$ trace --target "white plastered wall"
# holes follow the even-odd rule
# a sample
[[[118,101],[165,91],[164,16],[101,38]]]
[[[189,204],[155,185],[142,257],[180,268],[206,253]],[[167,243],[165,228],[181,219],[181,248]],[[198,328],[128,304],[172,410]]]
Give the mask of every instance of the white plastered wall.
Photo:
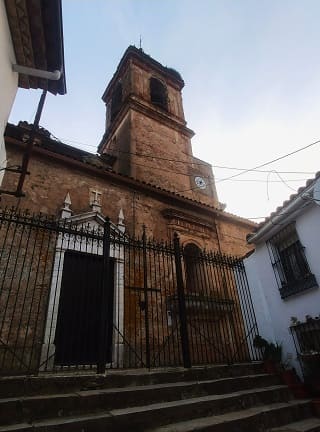
[[[304,321],[306,315],[316,316],[320,316],[320,289],[316,288],[291,296],[286,299],[281,299],[267,247],[265,241],[256,246],[255,252],[245,260],[245,266],[257,320],[260,335],[270,341],[275,341],[282,344],[283,350],[283,359],[292,356],[291,364],[300,373],[300,366],[297,360],[295,346],[289,329],[291,317],[297,317],[300,321]],[[320,251],[320,206],[313,205],[296,219],[296,229],[300,240],[305,249],[305,254],[311,271],[315,276],[319,287],[320,281],[320,267],[319,263]]]
[[[12,64],[15,63],[15,57],[11,37],[11,35],[7,19],[6,8],[5,10],[4,0],[0,0],[0,168],[3,168],[6,164],[6,156],[4,140],[4,132],[16,94],[18,86],[18,74],[12,71]],[[0,186],[3,178],[3,171],[0,171]]]

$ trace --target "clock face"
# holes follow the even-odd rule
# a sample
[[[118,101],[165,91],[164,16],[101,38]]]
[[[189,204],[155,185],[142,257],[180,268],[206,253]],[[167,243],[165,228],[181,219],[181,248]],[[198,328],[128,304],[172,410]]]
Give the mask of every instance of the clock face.
[[[200,176],[196,176],[194,179],[196,184],[198,188],[203,189],[205,189],[207,185],[206,184],[205,180],[201,177]]]

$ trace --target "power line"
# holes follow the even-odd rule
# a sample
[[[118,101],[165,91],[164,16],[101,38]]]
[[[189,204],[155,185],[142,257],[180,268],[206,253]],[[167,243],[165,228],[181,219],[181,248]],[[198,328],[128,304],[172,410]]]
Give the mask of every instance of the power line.
[[[296,191],[285,183],[290,182],[296,182],[305,181],[308,179],[287,179],[286,181],[278,174],[314,174],[314,172],[296,171],[286,171],[264,170],[259,169],[283,159],[320,143],[320,139],[307,145],[281,156],[252,168],[246,169],[248,168],[231,167],[227,166],[213,165],[205,163],[189,162],[176,159],[171,159],[153,155],[142,154],[131,152],[127,152],[116,150],[114,151],[143,157],[187,164],[209,166],[217,168],[242,171],[240,173],[221,179],[217,179],[216,182],[231,180],[241,182],[254,182],[275,183],[282,183],[284,184],[296,192]],[[276,173],[281,180],[270,181],[267,177],[267,180],[255,179],[236,179],[234,178],[249,172]],[[133,164],[147,168],[153,169],[157,169],[171,173],[189,176],[189,173],[176,172],[159,167],[152,166],[148,166],[131,161]],[[95,146],[77,141],[68,139],[63,139],[63,141],[71,142],[86,146],[95,147]],[[260,216],[258,217],[247,217],[246,219],[256,220],[261,219],[265,219],[270,216]],[[178,193],[190,191],[197,189],[197,186],[183,191],[179,191],[175,193]],[[275,225],[283,225],[281,224],[275,224],[270,217],[270,222]],[[52,134],[51,135],[60,142],[63,142]],[[274,216],[279,216],[284,214],[280,212]],[[126,160],[120,158],[118,160]],[[212,184],[212,182],[206,184]]]
[[[219,182],[220,182],[232,179],[248,172],[250,172],[261,168],[288,157],[292,155],[302,151],[315,145],[320,143],[320,139],[305,146],[286,154],[276,158],[272,160],[256,166],[239,173],[233,175],[219,180]],[[197,189],[194,187],[189,189],[181,191],[178,191],[178,193],[186,192],[192,190]]]
[[[282,226],[287,224],[289,222],[283,222],[279,223],[274,222],[274,220],[277,216],[281,216],[284,215],[287,217],[291,216],[296,211],[295,209],[288,212],[283,211],[279,213],[275,212],[277,213],[273,216],[272,217],[268,216],[267,218],[269,218],[266,222],[266,223],[270,222],[273,226]],[[308,203],[304,203],[300,208],[300,210],[303,209],[308,206]]]
[[[305,178],[301,179],[286,179],[286,181],[281,177],[279,176],[281,180],[275,180],[251,179],[230,179],[230,181],[241,182],[245,182],[268,183],[282,183],[286,184],[286,182],[300,182],[309,180]],[[189,172],[173,171],[174,170],[164,168],[160,166],[152,166],[136,162],[134,161],[129,162],[133,165],[153,170],[158,170],[172,174],[176,174],[181,175],[188,177],[193,174],[187,173]],[[218,183],[220,179],[216,179],[212,182],[208,182],[205,184],[214,184],[216,180]],[[118,160],[127,162],[127,160],[123,158],[118,158]],[[208,179],[211,177],[202,175],[203,179]],[[294,189],[287,185],[290,189],[294,190]],[[268,173],[271,173],[276,171],[272,171]],[[310,174],[314,174],[313,172]],[[199,188],[194,188],[197,189]]]
[[[254,168],[247,168],[233,167],[221,165],[217,165],[201,162],[189,162],[184,160],[178,159],[167,158],[150,154],[139,153],[135,152],[131,152],[118,149],[114,150],[115,153],[120,153],[137,156],[141,157],[154,159],[180,163],[187,165],[196,165],[209,167],[210,166],[214,168],[230,170],[241,171],[245,171],[247,172],[252,171],[266,173],[273,172],[273,170],[261,170]],[[62,142],[63,141],[71,142],[77,144],[96,148],[96,146],[89,144],[74,140],[63,138],[61,140],[56,137],[55,138]],[[305,174],[310,175],[314,174],[314,171],[310,172],[302,171],[277,171],[281,174]],[[298,150],[294,152],[301,151],[302,150]],[[320,141],[314,142],[316,143],[320,142]],[[313,145],[314,143],[310,144]]]
[[[286,206],[284,204],[280,212],[275,211],[275,214],[271,216],[272,212],[270,215],[261,217],[246,217],[246,219],[250,219],[254,220],[255,219],[269,219],[264,222],[270,222],[272,225],[277,226],[281,226],[286,224],[287,222],[280,223],[276,223],[275,224],[274,219],[279,216],[285,216],[289,217],[290,216],[296,212],[296,208],[290,211],[291,212],[285,211]],[[301,206],[299,210],[303,209],[309,205],[310,201],[316,201],[312,198],[308,199],[309,198],[304,198],[303,195],[300,195],[302,199],[306,201],[306,203]]]
[[[283,178],[279,176],[280,180],[276,180],[252,179],[230,179],[231,181],[240,182],[245,182],[268,183],[282,183],[286,184],[286,182],[301,182],[309,180],[307,178],[297,179],[288,179],[284,180]],[[174,170],[164,168],[160,166],[153,166],[142,164],[131,160],[131,164],[141,167],[153,170],[158,170],[174,174],[182,175],[188,177],[193,174],[187,173],[189,172],[173,171]],[[214,184],[216,180],[218,183],[220,179],[216,179],[212,182],[208,182],[207,185],[210,184]],[[127,162],[127,160],[123,158],[118,158],[118,160]],[[211,177],[202,175],[203,179],[208,179]],[[294,189],[287,185],[289,188],[295,191]],[[314,172],[313,172],[309,174],[314,174]],[[274,170],[270,172],[275,172]]]
[[[304,172],[306,171],[277,171],[278,173],[283,174],[300,174],[313,175],[314,173],[314,171]],[[212,167],[216,168],[232,170],[239,171],[248,171],[248,169],[249,168],[226,167],[228,166],[226,166],[212,165]],[[253,172],[268,173],[273,172],[273,170],[265,170],[253,169],[249,169],[249,170]]]
[[[133,165],[140,166],[145,168],[155,170],[153,169],[159,170],[173,174],[183,175],[186,176],[190,176],[190,173],[183,172],[179,171],[175,171],[157,166],[151,166],[143,164],[139,164],[138,162],[132,161],[131,162]],[[281,183],[279,182],[286,183],[281,177],[281,180],[272,180],[274,181],[259,179],[239,179],[233,180],[239,182],[245,182],[268,183]],[[286,182],[298,182],[305,181],[308,179],[287,179]],[[300,173],[304,174],[306,172],[280,172],[282,173],[293,174]],[[271,173],[275,172],[274,170],[270,171],[265,170],[261,170],[262,173]],[[137,155],[141,154],[129,152],[124,152],[120,151],[123,153]],[[128,161],[125,159],[118,156],[118,160],[123,161]],[[229,169],[246,170],[244,169],[236,168],[232,168],[228,167]],[[208,179],[211,177],[201,175],[203,178]],[[171,159],[163,158],[159,157],[159,159],[170,160]],[[158,159],[158,157],[154,157],[153,159]],[[216,179],[215,181],[220,181],[220,179]],[[146,156],[150,157],[154,156],[146,155]],[[171,161],[176,161],[175,159]],[[309,174],[314,174],[310,172]],[[213,183],[210,182],[206,184]],[[57,139],[57,137],[53,137]],[[145,155],[141,155],[141,156],[145,156]],[[72,141],[75,142],[77,141]]]
[[[269,178],[272,173],[276,174],[280,180],[280,182],[286,186],[286,187],[292,191],[297,192],[297,191],[288,184],[288,181],[285,181],[279,173],[275,170],[274,171],[269,173],[267,177],[267,197],[268,201],[270,199],[269,194],[269,183],[273,182],[275,181],[270,181]]]
[[[249,172],[263,167],[271,164],[278,161],[288,157],[299,152],[300,152],[317,144],[320,143],[320,140],[317,140],[305,146],[286,154],[276,158],[272,160],[259,165],[245,171],[241,173],[239,173],[229,177],[229,178],[222,179],[219,181],[223,181],[232,178],[236,177],[247,172]]]
[[[130,161],[130,163],[134,165],[143,167],[149,169],[155,170],[159,170],[173,174],[177,174],[187,176],[191,175],[190,174],[186,172],[176,171],[174,171],[157,166],[149,166],[141,163],[139,164],[138,162]],[[127,159],[121,158],[118,157],[117,159],[121,161],[127,162]],[[211,178],[207,176],[206,176],[202,176],[206,179]],[[60,141],[57,137],[53,137],[59,140]],[[65,139],[64,141],[66,141]],[[127,153],[126,151],[125,153]]]
[[[241,182],[267,183],[267,195],[269,200],[269,196],[268,183],[281,183],[285,184],[288,188],[295,191],[295,190],[288,185],[287,186],[287,182],[300,182],[308,180],[306,179],[289,179],[285,180],[281,177],[279,173],[294,174],[298,173],[305,174],[314,174],[314,172],[305,172],[283,171],[250,169],[242,168],[226,167],[222,167],[224,168],[236,170],[240,170],[242,172],[238,174],[225,179],[216,179],[212,182],[207,182],[207,185],[214,184],[217,182],[228,180],[230,181]],[[233,178],[245,172],[252,172],[250,171],[266,173],[270,174],[275,172],[281,180],[276,180],[270,181],[268,176],[267,180],[259,179],[235,179]],[[139,163],[131,160],[131,164],[145,168],[154,170],[154,169],[166,172],[173,174],[183,175],[187,177],[191,175],[189,173],[179,171],[175,171],[156,166],[151,166]],[[127,152],[116,150],[118,152],[145,157],[149,157],[153,159],[158,159],[175,162],[178,162],[186,164],[189,163],[184,161],[142,154],[131,152]],[[175,193],[191,191],[198,189],[198,187],[194,187],[183,191],[179,191]],[[123,161],[127,160],[118,156],[118,160]],[[210,177],[201,175],[206,179],[209,179]],[[79,142],[70,140],[69,141],[75,142],[82,144]],[[212,165],[214,167],[218,167],[213,165]]]
[[[284,184],[288,182],[301,182],[309,180],[306,178],[302,178],[304,179],[289,179],[283,180],[285,179],[279,180],[273,180],[255,179],[230,179],[230,181],[237,182],[246,182],[265,183],[284,183]],[[219,179],[216,179],[216,181],[219,181]],[[295,190],[294,190],[295,192],[297,191]]]

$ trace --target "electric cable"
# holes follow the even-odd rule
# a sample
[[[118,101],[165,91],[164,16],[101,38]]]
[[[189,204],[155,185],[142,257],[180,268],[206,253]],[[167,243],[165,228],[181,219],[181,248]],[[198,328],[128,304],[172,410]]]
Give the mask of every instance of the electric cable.
[[[187,165],[197,165],[222,169],[242,171],[247,171],[245,172],[253,171],[266,173],[274,171],[272,170],[261,170],[253,168],[249,168],[232,167],[221,165],[216,165],[203,162],[192,162],[184,161],[180,159],[175,159],[167,158],[150,154],[146,154],[126,151],[118,149],[111,149],[116,153],[122,153],[130,155],[133,155],[141,157],[154,159],[180,163]],[[60,140],[60,139],[51,134],[54,138],[61,142],[65,141],[87,146],[94,147],[96,148],[96,146],[78,141],[64,138]],[[278,171],[279,173],[284,174],[306,174],[311,175],[315,172],[305,171]],[[305,147],[306,148],[310,146],[320,142],[320,140]],[[295,151],[300,151],[305,148],[301,148],[303,149]]]
[[[262,168],[262,167],[266,166],[295,154],[313,146],[320,143],[320,139],[305,146],[286,154],[276,158],[272,160],[256,166],[239,173],[233,175],[219,180],[219,182],[225,181],[234,178],[251,171]],[[188,191],[196,189],[195,187],[186,190],[180,191],[176,192],[178,193],[186,192]]]
[[[131,164],[145,168],[150,169],[154,169],[159,170],[173,174],[183,175],[188,177],[191,174],[189,173],[179,171],[175,171],[157,166],[152,166],[139,163],[135,161],[130,161]],[[281,183],[279,182],[285,183],[284,179],[281,178],[281,180],[276,180],[272,181],[260,179],[237,179],[233,181],[243,182],[272,183]],[[276,173],[293,174],[314,174],[314,172],[306,172],[284,171],[279,171]],[[305,178],[301,179],[287,179],[286,182],[298,182],[305,181],[308,179]],[[277,172],[274,170],[252,170],[252,171],[264,173],[269,173]],[[244,168],[240,168],[222,167],[225,168],[235,170],[247,171],[248,169]],[[129,152],[125,152],[123,153],[134,155],[138,155],[140,154]],[[120,161],[127,161],[127,159],[122,158],[118,157],[117,159]],[[203,178],[207,179],[211,178],[209,176],[201,175]],[[214,182],[218,182],[223,179],[216,178]],[[170,159],[162,158],[158,158],[163,159],[169,161],[176,161]],[[149,156],[155,159],[158,159],[157,157]],[[206,184],[213,184],[213,182],[209,182]],[[218,167],[213,165],[212,165],[214,167]]]
[[[279,212],[275,211],[276,214],[272,216],[268,215],[269,216],[259,217],[245,217],[245,219],[253,220],[260,219],[269,219],[265,222],[269,222],[269,220],[271,224],[275,226],[281,226],[287,223],[276,223],[271,219],[275,219],[273,218],[284,215],[289,216],[297,211],[296,209],[295,209],[290,212],[285,212],[283,207],[282,210]],[[300,209],[300,210],[306,207],[309,203],[307,201]]]

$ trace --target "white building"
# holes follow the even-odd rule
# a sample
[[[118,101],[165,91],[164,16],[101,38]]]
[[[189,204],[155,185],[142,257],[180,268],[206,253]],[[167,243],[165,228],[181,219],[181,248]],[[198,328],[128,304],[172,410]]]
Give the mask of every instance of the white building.
[[[61,6],[61,0],[52,0],[48,1],[40,0],[22,2],[14,0],[0,0],[0,169],[6,167],[6,156],[4,140],[4,132],[14,101],[18,87],[29,89],[45,89],[54,94],[65,94],[66,90],[64,74],[64,64],[63,41]],[[44,78],[43,72],[56,70],[62,71],[61,77],[55,81]],[[41,72],[36,76],[37,72],[19,73],[13,70],[14,64],[17,71],[22,71],[21,67],[27,67]],[[0,185],[3,177],[3,171],[0,171]]]
[[[281,343],[283,350],[283,359],[291,358],[292,365],[300,372],[295,345],[290,329],[292,322],[306,323],[306,316],[318,319],[320,315],[320,292],[319,288],[320,278],[320,208],[319,203],[314,197],[314,189],[318,189],[320,182],[320,171],[314,179],[308,181],[306,186],[299,189],[298,193],[294,195],[259,225],[255,232],[249,235],[247,239],[249,243],[255,245],[255,251],[244,260],[252,297],[254,304],[260,335],[270,341]],[[320,333],[317,329],[318,335],[316,335],[320,344]],[[298,345],[298,351],[304,348]],[[303,349],[312,349],[312,345]],[[314,320],[313,322],[319,325],[319,321]]]

